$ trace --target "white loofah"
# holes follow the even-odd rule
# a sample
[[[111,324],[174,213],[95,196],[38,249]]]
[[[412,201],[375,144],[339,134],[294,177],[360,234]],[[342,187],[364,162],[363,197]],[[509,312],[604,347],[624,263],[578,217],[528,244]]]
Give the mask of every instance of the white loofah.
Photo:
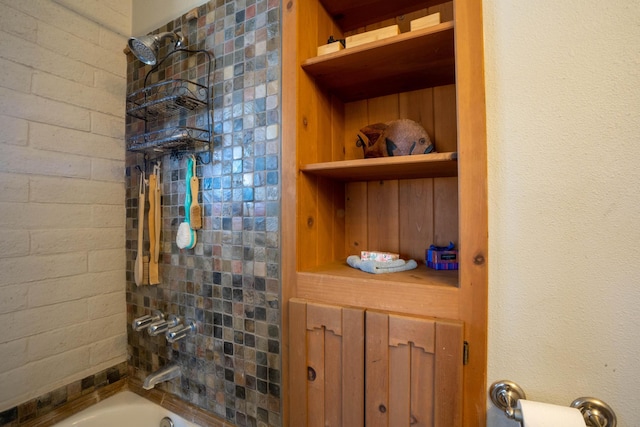
[[[193,165],[193,160],[191,156],[187,160],[187,165],[185,181],[186,182],[185,195],[185,220],[180,224],[177,232],[176,241],[177,246],[181,249],[192,249],[196,243],[196,233],[190,226],[190,214],[191,198],[190,183],[192,175]]]
[[[177,233],[176,240],[177,246],[181,249],[190,249],[194,247],[196,243],[196,236],[195,232],[191,229],[188,221],[183,221],[179,226]]]

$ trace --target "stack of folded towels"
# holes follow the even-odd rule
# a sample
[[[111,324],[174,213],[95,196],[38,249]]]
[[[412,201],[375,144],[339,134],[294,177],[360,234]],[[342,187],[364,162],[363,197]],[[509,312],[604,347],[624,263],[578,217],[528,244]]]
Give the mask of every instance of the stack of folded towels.
[[[409,260],[407,261],[400,259],[398,254],[383,252],[362,251],[360,256],[352,255],[347,258],[347,262],[350,266],[372,274],[390,273],[414,269],[418,266],[415,260]]]

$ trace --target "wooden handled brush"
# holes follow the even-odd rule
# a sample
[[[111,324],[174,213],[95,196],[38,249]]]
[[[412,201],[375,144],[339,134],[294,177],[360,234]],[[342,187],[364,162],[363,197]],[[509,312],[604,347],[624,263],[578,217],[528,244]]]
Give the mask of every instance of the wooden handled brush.
[[[158,265],[154,255],[158,241],[156,234],[156,227],[155,223],[156,219],[155,210],[157,209],[156,196],[157,178],[155,174],[151,174],[149,177],[149,200],[150,206],[148,214],[149,239],[150,243],[149,252],[150,250],[149,273],[149,284],[154,285],[159,284]]]
[[[154,253],[149,254],[152,256],[156,263],[160,263],[159,262],[161,235],[162,222],[161,207],[161,185],[160,170],[161,162],[158,162],[154,169],[157,179],[155,191],[155,232],[156,242],[155,249]]]
[[[144,220],[145,198],[145,183],[144,172],[142,172],[140,176],[138,206],[138,230],[137,253],[134,266],[134,280],[136,285],[139,286],[143,284],[143,272],[144,268],[143,253],[143,234]]]
[[[198,195],[199,181],[195,174],[190,179],[190,189],[192,197],[192,200],[190,208],[190,225],[192,229],[196,230],[202,228],[202,216],[201,207],[198,201]]]

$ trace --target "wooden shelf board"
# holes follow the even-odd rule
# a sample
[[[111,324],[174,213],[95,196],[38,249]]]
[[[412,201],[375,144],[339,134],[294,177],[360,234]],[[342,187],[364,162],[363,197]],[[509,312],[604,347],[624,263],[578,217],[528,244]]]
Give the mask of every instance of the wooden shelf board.
[[[309,271],[297,272],[297,296],[322,302],[365,307],[411,314],[451,318],[457,318],[459,301],[458,278],[458,271],[441,271],[431,270],[422,263],[416,269],[404,272],[381,274],[370,274],[351,267],[344,262],[335,262]]]
[[[444,0],[396,0],[392,1],[386,0],[320,0],[325,9],[343,31],[348,31],[387,19],[396,17],[406,13],[444,3]]]
[[[308,59],[302,63],[302,68],[315,79],[319,85],[329,90],[345,102],[375,97],[390,94],[455,83],[454,24],[450,21],[429,28],[408,32],[392,37]]]
[[[407,179],[457,176],[457,153],[453,152],[446,153],[435,153],[416,155],[350,160],[308,164],[299,168],[302,172],[344,181],[359,181],[393,179]]]

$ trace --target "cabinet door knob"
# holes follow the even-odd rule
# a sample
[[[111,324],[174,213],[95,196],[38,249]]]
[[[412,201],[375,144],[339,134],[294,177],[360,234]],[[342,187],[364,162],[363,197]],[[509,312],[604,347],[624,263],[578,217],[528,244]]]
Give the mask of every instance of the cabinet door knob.
[[[313,368],[309,366],[308,369],[308,380],[311,381],[315,381],[316,377],[316,372]]]

